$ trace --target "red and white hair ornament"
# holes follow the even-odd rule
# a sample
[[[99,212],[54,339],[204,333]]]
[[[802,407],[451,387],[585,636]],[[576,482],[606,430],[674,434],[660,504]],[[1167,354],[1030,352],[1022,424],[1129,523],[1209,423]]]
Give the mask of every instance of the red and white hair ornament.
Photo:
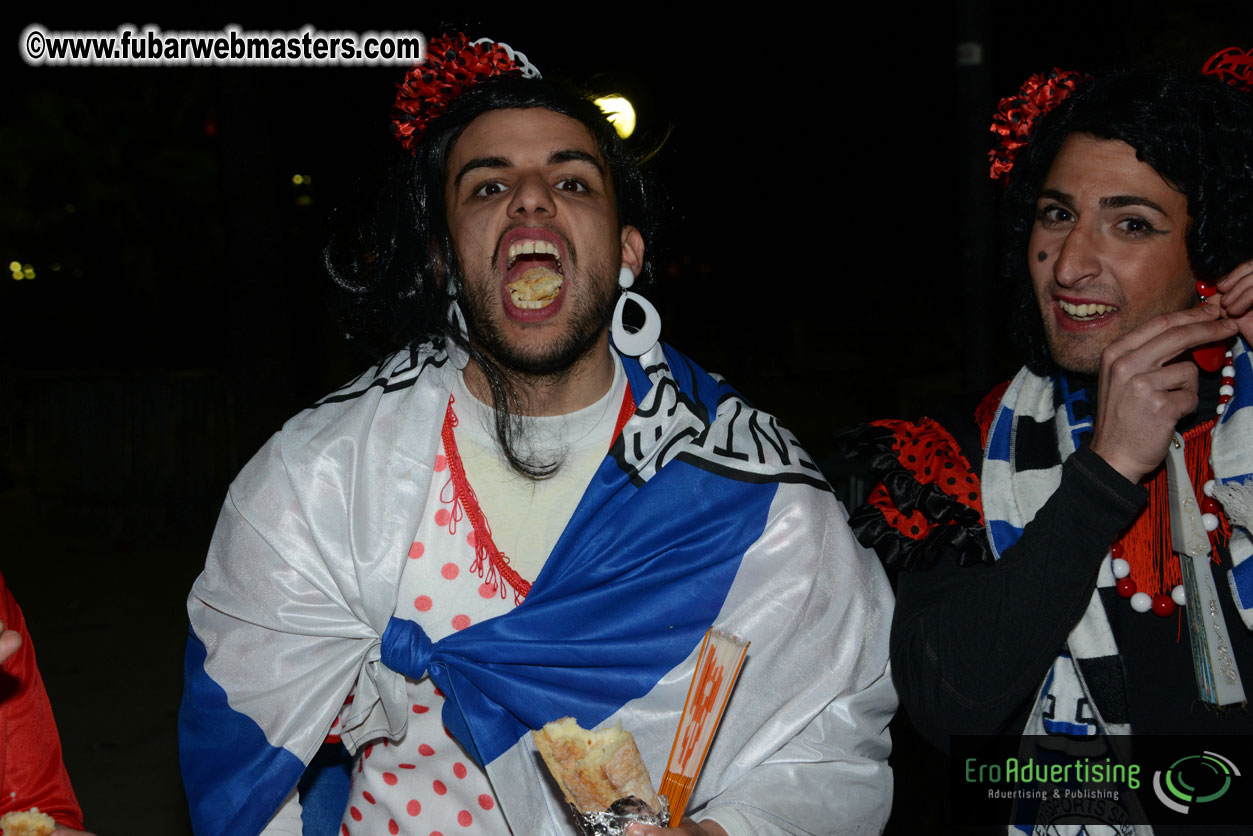
[[[541,75],[524,54],[504,44],[485,38],[470,42],[464,33],[438,35],[428,41],[425,59],[410,70],[400,84],[394,104],[392,125],[393,133],[407,151],[414,152],[427,126],[442,115],[453,101],[469,89],[489,78],[506,75],[537,79]]]
[[[1065,71],[1055,68],[1049,74],[1041,73],[1031,76],[1015,95],[1001,99],[993,118],[991,130],[1000,137],[996,147],[989,152],[991,178],[1007,182],[1017,151],[1025,144],[1036,121],[1071,94],[1081,84],[1092,77],[1072,71]],[[1253,50],[1228,47],[1217,52],[1208,59],[1202,69],[1202,73],[1213,76],[1230,85],[1247,92],[1253,92]]]
[[[1236,47],[1228,47],[1216,53],[1208,59],[1202,69],[1202,73],[1213,76],[1224,82],[1247,92],[1253,92],[1253,50],[1242,50]]]
[[[1036,121],[1055,107],[1072,93],[1082,83],[1092,78],[1078,72],[1054,68],[1050,73],[1036,73],[1026,80],[1016,94],[1001,99],[995,112],[990,130],[1001,138],[989,153],[990,164],[990,177],[1007,183],[1018,150],[1025,145]]]

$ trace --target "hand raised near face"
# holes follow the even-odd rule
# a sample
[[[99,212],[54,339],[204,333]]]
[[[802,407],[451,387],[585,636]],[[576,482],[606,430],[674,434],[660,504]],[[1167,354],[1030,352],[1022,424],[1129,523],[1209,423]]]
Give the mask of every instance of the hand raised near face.
[[[1098,407],[1091,449],[1131,482],[1138,482],[1164,460],[1177,421],[1197,408],[1198,367],[1190,360],[1180,356],[1196,346],[1231,338],[1238,331],[1235,320],[1219,318],[1220,306],[1212,303],[1197,308],[1161,315],[1139,326],[1105,348],[1101,356],[1098,387]]]
[[[1223,315],[1237,322],[1241,335],[1246,342],[1253,341],[1253,261],[1248,261],[1243,263],[1217,282],[1218,293],[1209,299],[1209,304],[1218,304],[1221,308]]]

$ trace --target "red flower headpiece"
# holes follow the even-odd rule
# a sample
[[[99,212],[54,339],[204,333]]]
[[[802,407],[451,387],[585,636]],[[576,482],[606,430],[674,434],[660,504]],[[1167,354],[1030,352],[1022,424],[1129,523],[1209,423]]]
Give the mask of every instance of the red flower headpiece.
[[[1027,78],[1017,94],[1001,99],[993,118],[990,130],[1000,137],[998,145],[989,152],[991,178],[1007,182],[1017,151],[1025,145],[1035,122],[1071,94],[1079,85],[1091,77],[1080,73],[1054,68],[1049,74],[1039,73]]]
[[[451,103],[467,90],[488,78],[504,75],[514,75],[536,79],[540,74],[523,53],[515,51],[506,44],[481,39],[471,43],[463,33],[452,35],[442,35],[428,41],[425,60],[412,68],[398,86],[398,92],[393,108],[393,132],[407,151],[414,152],[426,127],[445,112]]]
[[[1253,92],[1253,50],[1247,51],[1234,47],[1229,47],[1218,52],[1209,58],[1202,69],[1202,73],[1213,76],[1231,85],[1247,92]]]

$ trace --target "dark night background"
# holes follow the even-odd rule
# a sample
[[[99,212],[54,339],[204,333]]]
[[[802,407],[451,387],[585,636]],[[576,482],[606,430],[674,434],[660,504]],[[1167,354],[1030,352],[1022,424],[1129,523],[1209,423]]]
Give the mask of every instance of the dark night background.
[[[908,416],[954,394],[980,392],[1016,369],[995,274],[995,187],[986,176],[989,113],[1029,74],[1056,66],[1097,72],[1118,65],[1198,66],[1219,47],[1253,45],[1253,14],[1236,4],[1110,3],[1011,7],[986,3],[938,4],[920,12],[885,5],[853,18],[722,14],[697,21],[623,6],[624,23],[536,12],[443,17],[416,6],[407,14],[327,13],[202,15],[5,12],[0,134],[0,400],[0,567],[27,615],[88,827],[101,835],[188,833],[174,747],[187,591],[199,571],[220,501],[233,474],[284,419],[354,375],[370,362],[339,337],[320,260],[332,210],[362,190],[359,181],[392,153],[387,114],[402,67],[212,68],[28,67],[17,54],[20,31],[35,21],[51,31],[112,30],[123,22],[179,30],[272,29],[465,31],[497,38],[523,50],[546,75],[575,77],[634,99],[645,138],[667,137],[655,165],[673,203],[667,237],[654,248],[665,337],[783,419],[845,489],[857,490],[832,456],[836,430],[873,417]],[[941,762],[901,719],[895,724],[898,811],[888,832],[928,832],[944,821]],[[12,279],[7,265],[30,265],[35,278]]]

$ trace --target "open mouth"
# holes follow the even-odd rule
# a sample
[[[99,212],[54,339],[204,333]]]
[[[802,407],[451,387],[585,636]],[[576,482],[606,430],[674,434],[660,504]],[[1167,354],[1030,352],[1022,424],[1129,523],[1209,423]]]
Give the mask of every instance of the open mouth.
[[[513,304],[519,309],[532,310],[545,308],[555,301],[562,287],[563,276],[559,250],[553,242],[536,239],[521,239],[510,243],[507,259],[507,276],[513,278],[506,286]]]
[[[1057,303],[1062,312],[1072,319],[1083,322],[1094,321],[1114,313],[1119,310],[1116,306],[1094,303],[1075,304],[1058,299]]]

